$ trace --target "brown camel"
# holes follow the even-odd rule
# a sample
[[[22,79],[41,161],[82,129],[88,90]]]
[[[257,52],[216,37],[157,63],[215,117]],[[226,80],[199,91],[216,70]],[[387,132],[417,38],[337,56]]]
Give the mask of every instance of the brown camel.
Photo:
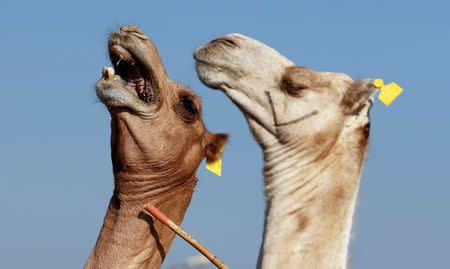
[[[203,158],[218,159],[221,155],[220,150],[227,140],[227,135],[210,133],[206,130],[201,117],[201,100],[197,95],[185,86],[169,79],[156,48],[146,35],[136,26],[123,26],[109,37],[108,47],[111,61],[115,69],[104,68],[102,77],[96,85],[97,96],[104,103],[111,115],[111,151],[115,188],[96,244],[84,268],[160,268],[174,238],[174,233],[143,210],[145,203],[150,202],[163,211],[172,220],[179,225],[181,223],[190,201],[196,182],[196,171]]]

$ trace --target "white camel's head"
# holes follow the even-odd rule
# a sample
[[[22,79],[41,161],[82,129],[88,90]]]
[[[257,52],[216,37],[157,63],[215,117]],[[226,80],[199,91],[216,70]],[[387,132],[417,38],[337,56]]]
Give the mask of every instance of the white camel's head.
[[[201,81],[209,87],[222,90],[243,111],[258,142],[262,145],[273,142],[273,138],[279,142],[285,143],[298,142],[320,145],[325,145],[328,137],[336,137],[346,127],[353,129],[369,124],[368,113],[373,101],[373,94],[376,90],[372,80],[363,80],[355,83],[347,74],[327,72],[316,72],[305,67],[297,66],[273,49],[258,41],[239,34],[231,34],[216,39],[196,50],[194,54],[198,75]]]

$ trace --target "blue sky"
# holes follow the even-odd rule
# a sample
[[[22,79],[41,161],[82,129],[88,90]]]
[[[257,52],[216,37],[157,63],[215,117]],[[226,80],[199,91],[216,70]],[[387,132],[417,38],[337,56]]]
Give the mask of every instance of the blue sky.
[[[220,178],[205,170],[203,162],[198,170],[199,183],[182,226],[233,268],[254,268],[262,235],[264,201],[261,151],[251,136],[241,112],[220,92],[208,89],[197,79],[192,54],[195,48],[221,35],[236,32],[255,38],[273,47],[297,64],[321,71],[345,72],[355,79],[381,77],[386,82],[395,81],[405,89],[404,93],[388,107],[377,101],[371,111],[372,125],[369,151],[361,181],[360,195],[351,249],[352,268],[450,268],[450,178],[449,174],[450,126],[448,106],[450,65],[450,3],[446,1],[168,1],[135,1],[132,6],[124,1],[2,1],[0,13],[1,90],[0,94],[0,160],[2,193],[0,197],[0,268],[81,268],[96,240],[114,186],[109,153],[109,113],[96,99],[93,88],[103,66],[109,64],[106,48],[107,34],[124,23],[138,25],[155,43],[171,78],[187,85],[202,97],[204,122],[210,131],[230,133],[231,139],[224,153],[224,171]],[[197,252],[177,237],[164,264],[163,269]]]

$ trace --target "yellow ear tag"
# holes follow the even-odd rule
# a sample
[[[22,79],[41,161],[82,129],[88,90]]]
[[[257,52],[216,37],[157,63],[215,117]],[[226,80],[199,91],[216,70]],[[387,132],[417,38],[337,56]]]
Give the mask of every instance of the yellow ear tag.
[[[377,79],[374,81],[374,85],[376,88],[380,88],[381,91],[378,97],[378,99],[384,103],[387,107],[403,90],[400,86],[393,82],[387,85],[384,85],[382,79]]]
[[[206,169],[209,170],[219,176],[221,176],[222,161],[220,157],[219,159],[215,160],[206,159]],[[225,147],[225,145],[223,145],[220,150],[220,152],[223,152]]]

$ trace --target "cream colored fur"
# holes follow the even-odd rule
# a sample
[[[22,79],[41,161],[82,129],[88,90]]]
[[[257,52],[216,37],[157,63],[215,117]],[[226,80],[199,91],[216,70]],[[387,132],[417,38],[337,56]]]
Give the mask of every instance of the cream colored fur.
[[[303,67],[297,67],[290,61],[273,49],[255,40],[239,34],[232,34],[214,40],[196,51],[194,56],[199,77],[206,86],[223,91],[243,112],[254,136],[263,149],[265,163],[264,170],[267,203],[263,242],[257,268],[345,268],[347,264],[348,247],[360,176],[366,151],[370,124],[368,114],[373,101],[372,95],[376,91],[371,80],[364,80],[356,83],[346,74],[326,72],[316,72]]]

